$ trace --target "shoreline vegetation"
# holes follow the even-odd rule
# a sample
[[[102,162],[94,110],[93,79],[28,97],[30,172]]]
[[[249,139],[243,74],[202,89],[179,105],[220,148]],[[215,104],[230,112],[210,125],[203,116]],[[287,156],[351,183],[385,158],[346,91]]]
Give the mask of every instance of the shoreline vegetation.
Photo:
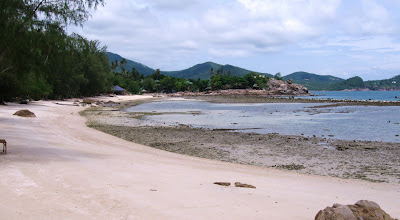
[[[381,142],[373,141],[341,140],[328,138],[298,136],[294,135],[244,133],[231,130],[194,128],[186,125],[166,126],[148,126],[144,117],[153,113],[138,113],[121,111],[125,108],[144,103],[140,101],[127,103],[104,103],[81,112],[88,120],[86,124],[90,127],[126,140],[163,150],[176,153],[228,162],[295,171],[299,173],[337,177],[347,179],[359,179],[374,182],[400,183],[400,162],[398,158],[400,154],[400,143]],[[292,99],[269,97],[243,96],[213,96],[204,95],[200,96],[181,96],[185,98],[222,103],[236,103],[273,102],[285,102],[289,103],[296,102],[319,103],[323,102],[332,107],[343,105],[357,105],[400,106],[398,102],[343,101],[325,100]],[[159,101],[166,97],[153,99]]]

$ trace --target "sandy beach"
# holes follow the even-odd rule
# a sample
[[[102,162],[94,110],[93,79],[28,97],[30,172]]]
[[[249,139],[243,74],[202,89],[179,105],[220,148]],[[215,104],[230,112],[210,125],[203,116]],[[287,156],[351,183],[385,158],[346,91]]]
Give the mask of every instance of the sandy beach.
[[[8,154],[0,154],[0,212],[3,219],[170,219],[313,219],[318,211],[335,203],[352,204],[362,199],[375,201],[389,214],[395,218],[400,218],[400,183],[377,183],[360,180],[344,179],[326,176],[319,176],[269,168],[237,164],[194,157],[168,152],[127,141],[86,126],[86,119],[79,114],[85,107],[71,105],[71,101],[37,101],[28,105],[10,104],[0,107],[0,139],[6,139],[8,144]],[[256,189],[228,187],[212,184],[217,181],[230,182],[239,182],[255,185]],[[151,96],[100,97],[104,101],[111,100],[115,102],[153,98]],[[24,118],[12,115],[19,109],[28,109],[36,114],[37,118]]]

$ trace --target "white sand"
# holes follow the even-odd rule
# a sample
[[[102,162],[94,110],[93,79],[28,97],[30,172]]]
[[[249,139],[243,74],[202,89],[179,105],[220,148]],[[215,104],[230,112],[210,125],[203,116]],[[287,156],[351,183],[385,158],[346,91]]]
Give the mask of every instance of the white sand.
[[[169,153],[129,142],[103,133],[85,126],[85,119],[77,114],[83,107],[57,105],[50,102],[35,102],[29,105],[11,104],[7,106],[0,106],[0,139],[6,139],[8,143],[8,155],[0,154],[0,214],[3,219],[154,219],[313,219],[318,211],[335,203],[352,204],[361,199],[376,201],[391,217],[400,217],[400,184],[372,183],[368,182],[298,174],[294,172],[289,172],[220,162]],[[242,182],[255,185],[257,189],[214,186],[213,181]],[[38,118],[24,118],[12,115],[19,109],[28,109],[34,112]],[[144,98],[140,96],[111,98],[115,101],[121,99]]]

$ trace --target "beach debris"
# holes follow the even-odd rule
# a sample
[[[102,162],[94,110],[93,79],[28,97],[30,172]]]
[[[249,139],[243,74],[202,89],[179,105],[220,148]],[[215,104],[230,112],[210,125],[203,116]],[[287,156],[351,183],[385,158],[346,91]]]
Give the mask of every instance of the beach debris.
[[[235,185],[234,183],[235,187],[237,187],[250,188],[254,188],[255,190],[256,187],[252,185],[244,183],[236,182],[235,181]]]
[[[24,99],[20,101],[20,104],[28,104],[29,103],[29,99]]]
[[[374,146],[363,146],[362,149],[367,150],[375,150],[378,148]]]
[[[344,151],[350,148],[346,146],[336,146],[336,149],[339,151]]]
[[[214,184],[224,186],[229,186],[232,185],[228,182],[214,182]]]
[[[26,109],[22,109],[24,110],[20,110],[14,113],[13,115],[15,115],[23,117],[36,117],[34,113]]]
[[[390,217],[390,215],[383,211],[377,203],[371,201],[365,200],[361,200],[353,205],[345,205],[335,204],[331,207],[328,207],[323,210],[321,210],[316,214],[315,220],[345,220],[343,219],[350,220],[366,219],[383,220],[396,220]]]

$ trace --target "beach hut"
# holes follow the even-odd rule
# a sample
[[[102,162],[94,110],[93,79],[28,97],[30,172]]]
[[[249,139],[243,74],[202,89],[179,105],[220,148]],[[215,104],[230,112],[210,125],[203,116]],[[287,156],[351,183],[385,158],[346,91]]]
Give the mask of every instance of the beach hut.
[[[123,95],[127,93],[127,91],[121,87],[117,85],[115,86],[114,86],[113,90],[114,94],[121,95]]]

